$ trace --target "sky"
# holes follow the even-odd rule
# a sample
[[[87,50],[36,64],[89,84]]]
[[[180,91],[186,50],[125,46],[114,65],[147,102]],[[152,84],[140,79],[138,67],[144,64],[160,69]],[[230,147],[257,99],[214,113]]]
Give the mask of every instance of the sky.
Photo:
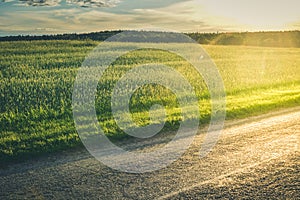
[[[32,35],[66,33],[83,33],[107,30],[163,30],[181,32],[223,32],[266,31],[289,30],[300,30],[300,0],[0,0],[0,36],[13,35]]]

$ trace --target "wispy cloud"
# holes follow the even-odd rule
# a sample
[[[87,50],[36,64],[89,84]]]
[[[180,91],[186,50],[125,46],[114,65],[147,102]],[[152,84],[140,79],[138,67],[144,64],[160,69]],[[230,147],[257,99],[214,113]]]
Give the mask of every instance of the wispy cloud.
[[[47,11],[23,12],[12,13],[8,13],[0,15],[0,33],[2,34],[9,33],[14,35],[23,34],[43,34],[63,32],[69,32],[75,28],[73,25],[68,23],[68,21],[57,18],[51,13],[52,15]]]
[[[0,3],[2,2],[3,3],[11,2],[15,0],[1,0]]]
[[[118,0],[67,0],[67,3],[71,4],[75,4],[81,7],[112,7],[117,5],[120,1]]]
[[[92,8],[99,7],[113,7],[120,3],[120,0],[66,0],[67,4],[72,5],[76,5],[82,7],[88,7]],[[15,1],[16,3],[16,5],[23,6],[36,6],[34,7],[41,6],[46,6],[51,7],[58,6],[62,6],[62,1],[60,0],[1,0],[0,2],[11,2]]]
[[[60,5],[61,0],[19,0],[19,1],[18,5],[31,6],[56,6]]]

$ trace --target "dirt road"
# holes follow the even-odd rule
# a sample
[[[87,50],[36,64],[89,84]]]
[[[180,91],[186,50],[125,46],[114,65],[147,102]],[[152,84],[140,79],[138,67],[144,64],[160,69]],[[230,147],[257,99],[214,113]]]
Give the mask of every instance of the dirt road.
[[[211,153],[203,159],[199,159],[199,151],[204,135],[198,134],[189,150],[178,160],[167,168],[154,172],[142,174],[131,174],[115,171],[103,165],[89,155],[84,149],[69,151],[9,166],[0,170],[0,199],[21,199],[25,198],[48,199],[170,199],[240,198],[253,199],[300,199],[300,153],[299,149],[300,137],[300,107],[295,109],[251,119],[228,122],[217,144]]]

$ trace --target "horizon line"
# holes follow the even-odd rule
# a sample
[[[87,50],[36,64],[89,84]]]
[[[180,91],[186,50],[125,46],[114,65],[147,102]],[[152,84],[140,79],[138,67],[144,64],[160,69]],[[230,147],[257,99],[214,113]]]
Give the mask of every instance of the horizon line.
[[[129,30],[123,29],[113,29],[109,30],[103,30],[87,32],[68,32],[60,33],[32,34],[25,34],[19,33],[21,34],[1,35],[0,33],[0,38],[7,37],[24,37],[29,36],[27,37],[51,36],[70,35],[75,34],[80,35],[96,33],[113,32],[135,31],[138,32],[138,31],[145,32],[158,32],[173,33],[177,33],[190,34],[194,33],[199,34],[224,34],[243,33],[273,33],[292,32],[300,32],[300,29],[280,30],[264,30],[246,31],[248,30],[242,31],[217,31],[209,32],[193,31],[183,32],[177,31],[179,32],[173,31],[154,30],[136,29]]]

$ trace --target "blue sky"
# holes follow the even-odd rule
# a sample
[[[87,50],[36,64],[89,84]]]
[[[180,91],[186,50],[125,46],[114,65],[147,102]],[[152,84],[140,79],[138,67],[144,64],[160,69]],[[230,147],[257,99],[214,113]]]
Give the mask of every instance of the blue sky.
[[[249,31],[288,30],[300,30],[300,14],[299,10],[300,4],[300,0],[0,0],[0,35],[39,34],[67,33],[74,32],[80,33],[105,30],[128,29],[140,29],[169,30],[185,32]]]

